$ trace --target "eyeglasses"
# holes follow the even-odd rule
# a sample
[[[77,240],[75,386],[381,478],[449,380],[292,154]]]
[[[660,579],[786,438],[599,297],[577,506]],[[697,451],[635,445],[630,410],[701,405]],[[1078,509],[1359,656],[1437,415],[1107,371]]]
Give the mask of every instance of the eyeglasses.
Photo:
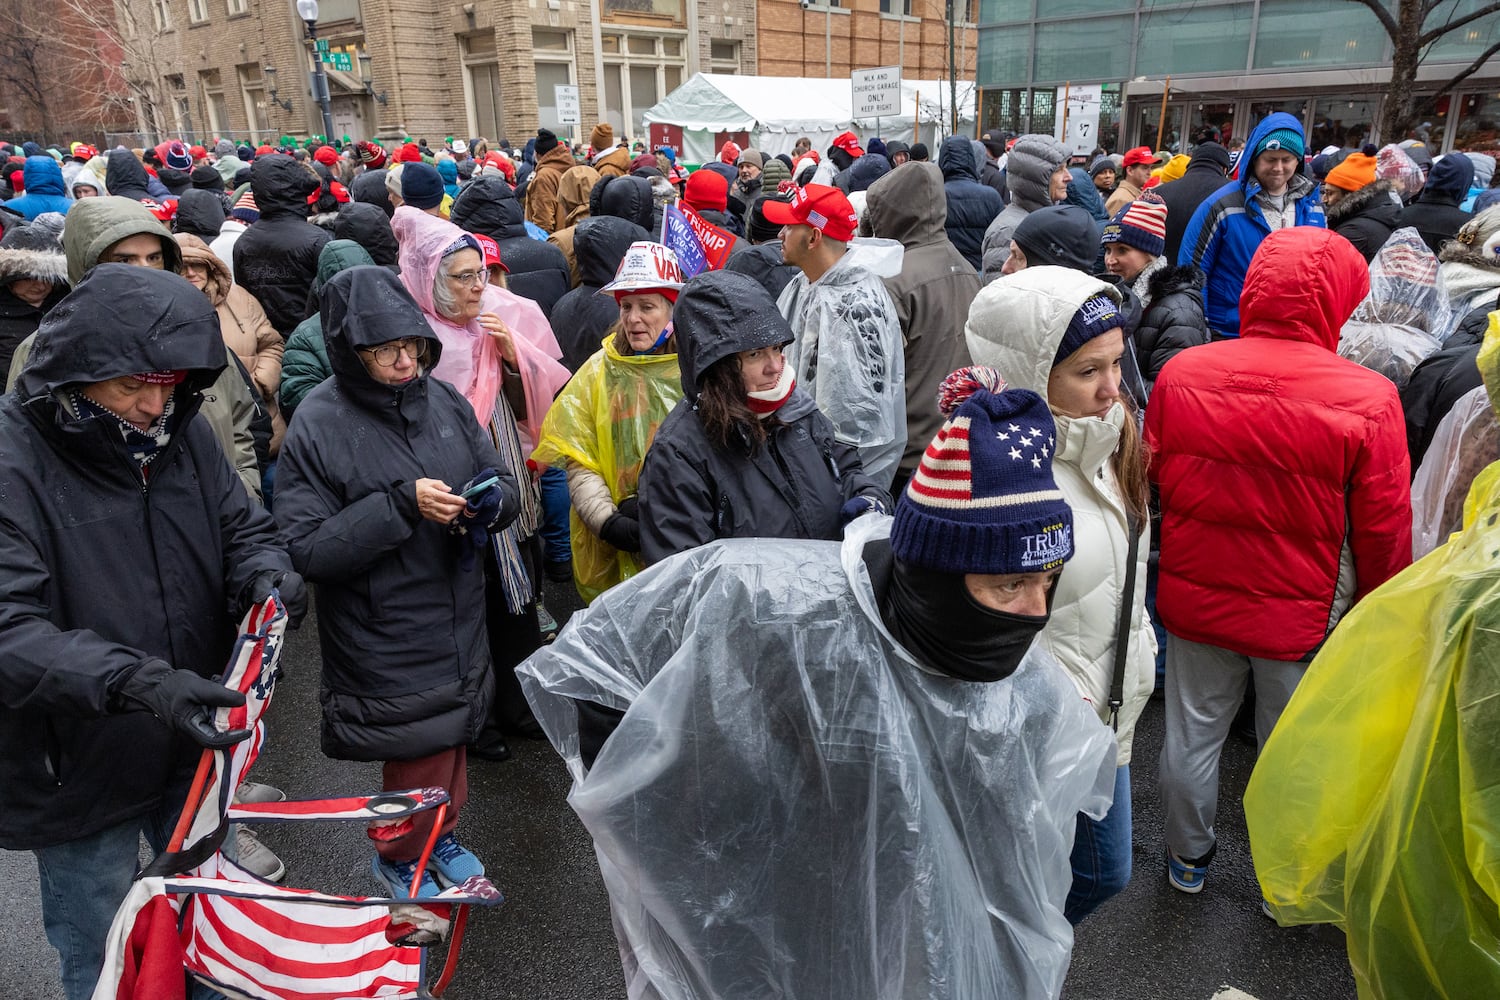
[[[428,352],[428,344],[426,338],[412,338],[386,344],[374,349],[360,348],[361,353],[372,357],[381,367],[391,367],[395,365],[400,354],[404,354],[417,363],[425,362]]]
[[[445,276],[450,280],[464,286],[482,287],[488,282],[489,274],[485,268],[480,270],[462,272]]]

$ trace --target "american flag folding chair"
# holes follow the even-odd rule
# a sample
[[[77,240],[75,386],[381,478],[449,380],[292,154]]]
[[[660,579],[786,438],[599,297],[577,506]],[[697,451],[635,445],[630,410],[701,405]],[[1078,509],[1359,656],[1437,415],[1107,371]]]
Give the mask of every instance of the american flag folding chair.
[[[275,595],[248,613],[222,683],[247,695],[244,707],[218,710],[215,723],[220,730],[252,729],[251,737],[226,750],[205,750],[169,846],[137,879],[112,924],[104,968],[92,1000],[173,1000],[187,997],[186,970],[196,982],[230,997],[252,1000],[349,1000],[441,997],[455,972],[470,905],[495,906],[504,899],[486,878],[474,878],[422,900],[337,895],[271,884],[243,870],[219,852],[230,823],[361,821],[374,838],[396,837],[409,830],[413,815],[437,809],[437,818],[420,859],[416,885],[420,883],[449,803],[445,789],[429,788],[335,799],[234,805],[232,795],[260,752],[264,734],[262,718],[274,689],[287,617]],[[428,946],[447,941],[447,954],[435,981],[429,985]]]

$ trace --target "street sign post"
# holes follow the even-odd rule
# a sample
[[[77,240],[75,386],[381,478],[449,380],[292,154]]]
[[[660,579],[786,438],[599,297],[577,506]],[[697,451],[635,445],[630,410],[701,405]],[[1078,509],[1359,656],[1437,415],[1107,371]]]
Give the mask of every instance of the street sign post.
[[[579,125],[581,120],[579,89],[576,85],[554,85],[554,90],[559,124],[566,125]]]
[[[855,119],[897,116],[901,110],[901,68],[896,66],[852,71],[851,76],[852,115]]]
[[[345,72],[353,72],[352,56],[346,52],[332,52],[329,61],[333,68]]]

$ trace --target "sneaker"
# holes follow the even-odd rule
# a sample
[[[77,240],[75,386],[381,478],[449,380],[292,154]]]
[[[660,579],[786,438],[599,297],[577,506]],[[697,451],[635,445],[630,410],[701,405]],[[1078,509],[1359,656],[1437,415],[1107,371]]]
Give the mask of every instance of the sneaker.
[[[236,849],[237,855],[234,861],[239,867],[267,881],[278,882],[285,876],[285,865],[277,855],[263,844],[258,839],[246,826],[235,824]]]
[[[460,885],[471,878],[485,875],[485,869],[481,861],[470,851],[459,843],[451,833],[440,836],[435,843],[430,860],[430,867],[446,882],[453,885]]]
[[[536,611],[540,636],[542,645],[549,644],[555,640],[560,629],[560,625],[539,599],[536,604]]]
[[[1266,918],[1275,922],[1279,925],[1279,922],[1273,912],[1269,901],[1263,898],[1260,905],[1261,912]]]
[[[238,804],[259,804],[283,801],[287,798],[285,792],[271,785],[248,781],[243,781],[236,790],[234,801]]]
[[[385,886],[391,899],[407,899],[411,897],[411,884],[416,871],[417,863],[415,859],[407,861],[387,861],[376,855],[372,860],[372,871],[377,880]],[[432,878],[430,870],[424,871],[418,893],[418,898],[437,896],[441,890]]]
[[[1191,865],[1178,858],[1170,849],[1166,849],[1166,856],[1169,883],[1174,889],[1189,894],[1197,894],[1202,890],[1207,870],[1207,865]]]

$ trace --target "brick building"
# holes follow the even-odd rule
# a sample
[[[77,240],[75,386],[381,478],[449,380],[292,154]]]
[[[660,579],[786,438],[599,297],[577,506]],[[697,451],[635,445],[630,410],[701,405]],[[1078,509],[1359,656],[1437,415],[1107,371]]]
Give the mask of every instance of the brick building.
[[[900,65],[905,79],[945,79],[949,76],[946,0],[812,0],[804,7],[800,0],[759,0],[757,7],[760,47],[758,71],[761,75],[807,77],[848,77],[852,69]],[[954,0],[958,23],[955,35],[955,58],[960,82],[974,80],[977,11],[979,0]]]
[[[755,0],[320,0],[318,36],[328,41],[333,64],[326,64],[335,133],[361,137],[507,136],[517,146],[541,124],[585,140],[593,122],[610,121],[618,134],[635,136],[642,112],[696,71],[755,72]],[[181,133],[259,137],[322,132],[320,113],[308,86],[311,47],[291,0],[132,0],[151,6],[158,31],[151,46],[162,77],[168,128]],[[554,86],[569,83],[579,88],[582,124],[573,128],[558,124]]]

